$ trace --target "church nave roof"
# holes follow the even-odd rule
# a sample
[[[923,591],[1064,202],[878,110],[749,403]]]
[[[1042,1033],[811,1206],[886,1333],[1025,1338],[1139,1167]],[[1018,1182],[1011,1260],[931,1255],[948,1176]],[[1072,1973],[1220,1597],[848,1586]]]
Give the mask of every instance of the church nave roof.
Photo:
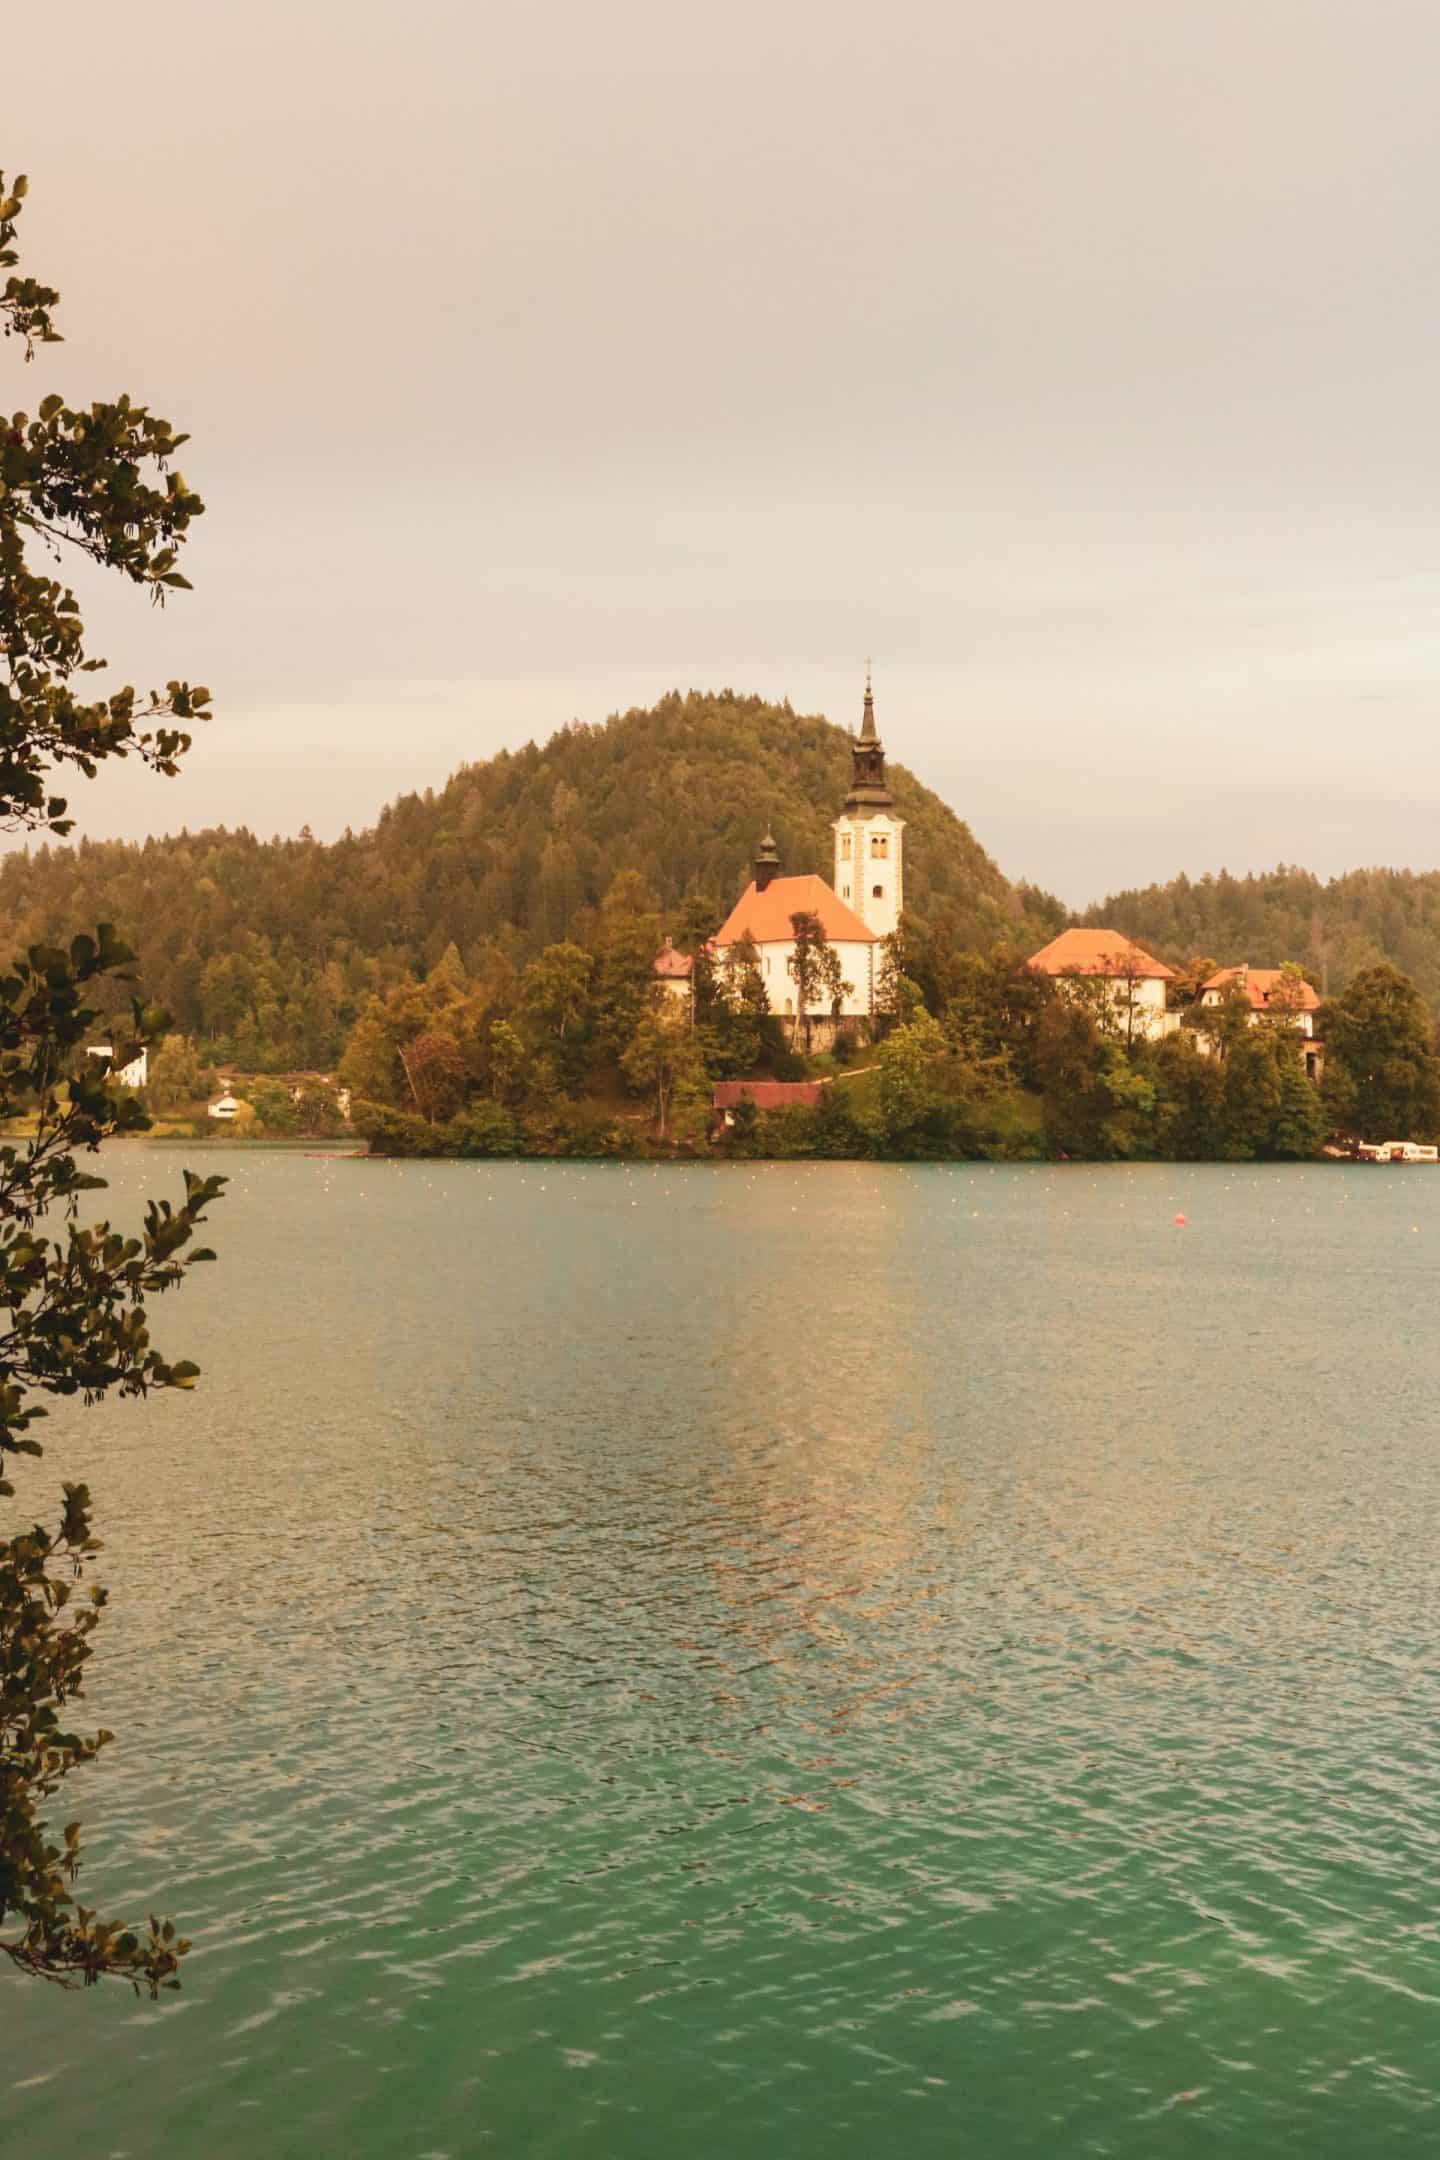
[[[789,942],[793,936],[791,917],[797,913],[814,913],[831,942],[876,943],[878,938],[817,874],[774,877],[761,892],[752,880],[713,941],[721,948],[735,944],[747,935],[757,943]]]

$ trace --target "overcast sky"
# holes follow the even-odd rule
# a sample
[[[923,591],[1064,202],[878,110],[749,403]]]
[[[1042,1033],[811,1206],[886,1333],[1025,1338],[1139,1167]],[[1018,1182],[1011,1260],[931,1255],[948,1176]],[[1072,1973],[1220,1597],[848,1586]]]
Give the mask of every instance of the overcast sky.
[[[2,164],[31,175],[25,266],[61,288],[67,341],[26,368],[0,348],[6,409],[131,390],[193,433],[182,464],[210,507],[184,565],[198,587],[159,617],[127,594],[94,604],[110,659],[142,684],[183,673],[212,685],[219,716],[176,783],[127,774],[83,790],[85,831],[133,835],[219,821],[329,836],[469,760],[683,686],[737,686],[853,723],[869,652],[886,743],[964,816],[1004,868],[1079,901],[1182,869],[1440,863],[1440,488],[1437,484],[1440,5],[1428,0],[746,0],[704,11],[669,0],[149,0],[135,8],[70,0],[62,32],[35,6],[6,23]]]

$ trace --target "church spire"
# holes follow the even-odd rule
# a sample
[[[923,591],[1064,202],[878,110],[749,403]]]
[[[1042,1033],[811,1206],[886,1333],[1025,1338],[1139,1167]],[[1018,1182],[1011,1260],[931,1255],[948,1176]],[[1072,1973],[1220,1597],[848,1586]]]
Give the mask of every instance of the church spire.
[[[862,726],[859,740],[863,742],[878,744],[878,737],[875,724],[871,664],[867,656]]]
[[[871,667],[867,659],[862,725],[858,737],[852,739],[852,782],[845,806],[847,811],[889,808],[894,802],[885,778],[883,746],[878,735],[875,719]]]
[[[776,843],[772,833],[767,829],[756,856],[754,870],[754,882],[757,893],[765,891],[771,881],[780,875],[780,860]]]

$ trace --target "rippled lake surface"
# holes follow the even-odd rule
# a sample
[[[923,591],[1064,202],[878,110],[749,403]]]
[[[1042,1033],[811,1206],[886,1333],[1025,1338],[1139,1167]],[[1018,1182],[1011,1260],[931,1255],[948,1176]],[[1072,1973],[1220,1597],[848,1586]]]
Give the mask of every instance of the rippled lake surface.
[[[107,1910],[175,1912],[196,1941],[182,1993],[158,2010],[113,1987],[74,1997],[1,1976],[0,2150],[125,2155],[701,2156],[1426,2153],[1440,2142],[1437,1926],[1440,1175],[1389,1169],[400,1165],[240,1153],[214,1229],[222,1263],[162,1312],[162,1340],[206,1367],[197,1396],[56,1416],[25,1501],[83,1474],[96,1492],[114,1601],[93,1666],[88,1715],[120,1736],[77,1793],[91,1852],[81,1893]],[[118,1215],[180,1179],[175,1154],[130,1148],[108,1158]]]

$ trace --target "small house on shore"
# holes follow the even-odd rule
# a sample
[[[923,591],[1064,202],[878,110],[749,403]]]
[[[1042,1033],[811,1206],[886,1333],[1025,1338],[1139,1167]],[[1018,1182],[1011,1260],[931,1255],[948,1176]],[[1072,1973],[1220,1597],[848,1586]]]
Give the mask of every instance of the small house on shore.
[[[1251,1024],[1264,1021],[1287,1028],[1300,1036],[1300,1054],[1308,1077],[1317,1081],[1323,1074],[1324,1044],[1315,1039],[1315,1017],[1321,1002],[1312,984],[1294,968],[1254,968],[1243,962],[1218,971],[1201,986],[1200,1003],[1203,1009],[1215,1010],[1237,995],[1248,1004]]]
[[[1174,979],[1174,972],[1121,932],[1103,928],[1069,928],[1031,956],[1026,966],[1057,981],[1057,985],[1125,1036],[1157,1040],[1178,1030],[1180,1014],[1168,1011],[1166,985]]]

